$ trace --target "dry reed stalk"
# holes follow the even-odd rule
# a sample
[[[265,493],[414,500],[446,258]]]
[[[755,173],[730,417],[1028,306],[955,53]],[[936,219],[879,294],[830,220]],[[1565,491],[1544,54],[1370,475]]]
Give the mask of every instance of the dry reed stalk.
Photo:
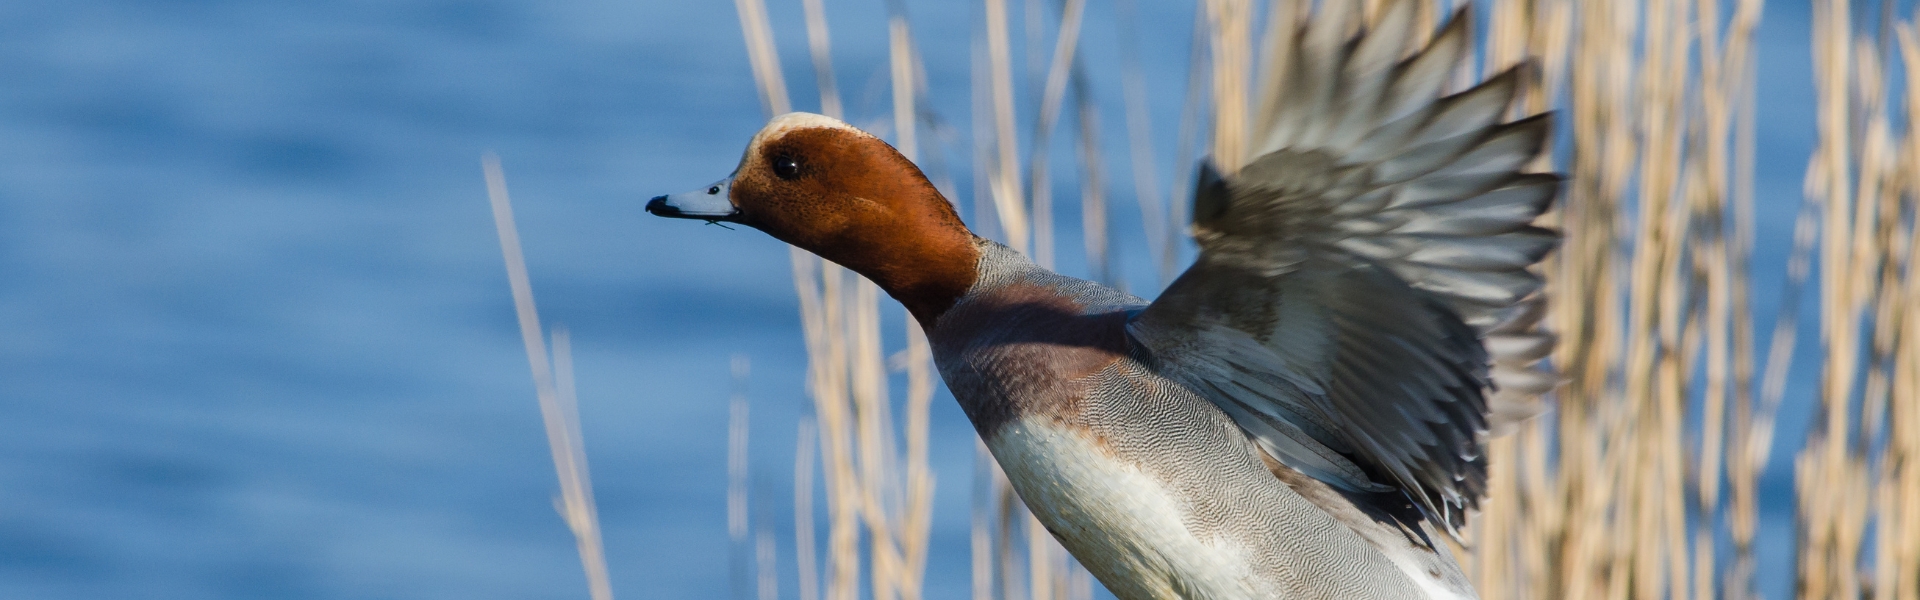
[[[759,600],[779,600],[778,584],[778,574],[775,538],[770,525],[763,519],[756,531],[756,547],[755,561],[757,572],[757,588]]]
[[[598,519],[578,420],[569,337],[563,327],[554,332],[554,359],[549,360],[503,173],[498,157],[489,152],[481,159],[492,211],[503,253],[523,342],[529,361],[544,424],[562,493],[555,503],[575,539],[593,600],[611,600],[612,596]]]
[[[854,465],[847,349],[842,293],[846,276],[842,269],[795,248],[790,253],[809,356],[809,390],[815,401],[815,414],[819,420],[829,513],[828,566],[825,596],[832,600],[855,600],[859,591],[860,553],[858,547],[862,495]],[[791,108],[762,0],[735,0],[757,85],[769,116],[790,112]],[[826,44],[823,38],[816,44],[824,54]],[[818,33],[826,33],[823,24]]]
[[[1123,288],[1116,275],[1109,246],[1109,228],[1102,153],[1099,136],[1100,125],[1097,105],[1092,101],[1091,87],[1083,65],[1076,59],[1073,75],[1079,136],[1078,152],[1081,171],[1080,183],[1083,241],[1093,280],[1118,288]]]
[[[1728,503],[1725,517],[1734,556],[1732,564],[1721,578],[1725,586],[1724,597],[1749,598],[1756,569],[1753,564],[1752,541],[1757,525],[1758,479],[1766,461],[1760,454],[1770,449],[1755,446],[1754,426],[1764,418],[1754,405],[1754,334],[1757,324],[1751,312],[1751,257],[1754,235],[1753,170],[1754,161],[1756,64],[1752,40],[1761,16],[1762,0],[1740,0],[1729,27],[1724,77],[1733,82],[1727,86],[1737,98],[1730,103],[1737,115],[1733,136],[1733,180],[1729,186],[1732,210],[1730,221],[1732,231],[1728,263],[1733,327],[1732,352],[1733,403],[1726,462],[1728,490]]]
[[[1020,194],[1017,141],[1015,134],[1010,48],[1007,29],[1006,0],[984,0],[990,72],[988,79],[994,127],[995,159],[988,170],[997,217],[1009,246],[1024,253],[1028,250],[1029,235],[1023,199]]]
[[[1247,144],[1249,125],[1247,118],[1248,78],[1252,62],[1251,25],[1254,10],[1250,0],[1206,0],[1204,4],[1209,16],[1212,57],[1211,79],[1213,83],[1214,119],[1212,158],[1224,176],[1234,174],[1249,158]]]
[[[594,500],[578,414],[578,405],[569,332],[564,326],[557,326],[551,336],[554,357],[556,393],[551,407],[543,406],[543,417],[552,410],[563,424],[564,440],[556,442],[550,438],[550,445],[565,446],[568,455],[567,474],[562,483],[562,496],[556,502],[576,538],[577,548],[586,571],[590,595],[594,600],[611,600],[612,596],[597,512],[597,504]]]
[[[1516,498],[1512,502],[1520,507],[1520,524],[1511,555],[1516,562],[1516,597],[1543,598],[1557,594],[1553,590],[1551,540],[1561,529],[1566,518],[1564,513],[1555,510],[1557,489],[1550,475],[1550,441],[1552,421],[1543,417],[1532,419],[1520,426],[1510,455],[1495,454],[1499,449],[1490,449],[1489,461],[1515,464],[1509,473],[1520,480]],[[1534,0],[1527,6],[1526,55],[1536,62],[1537,75],[1524,89],[1524,114],[1538,114],[1552,107],[1565,82],[1571,37],[1574,3],[1566,0]],[[1552,170],[1556,153],[1549,147],[1539,158],[1534,170]],[[1544,222],[1551,226],[1559,226],[1560,208],[1556,206]],[[1555,268],[1549,263],[1541,267],[1542,274],[1550,274]],[[1544,292],[1550,298],[1558,297],[1550,286]],[[1560,260],[1556,252],[1552,260]]]
[[[976,600],[992,600],[995,596],[993,549],[991,530],[993,497],[992,492],[993,473],[990,466],[993,461],[983,441],[975,437],[973,488],[969,539],[971,555],[971,599]]]
[[[1044,82],[1029,160],[1028,175],[1034,236],[1033,256],[1037,264],[1050,269],[1055,267],[1055,254],[1051,180],[1048,164],[1051,137],[1059,119],[1079,46],[1078,41],[1085,4],[1085,0],[1064,0],[1063,14]]]
[[[1909,190],[1916,172],[1909,169],[1914,145],[1911,124],[1903,137],[1894,129],[1892,111],[1897,109],[1888,91],[1893,74],[1890,29],[1904,33],[1909,25],[1893,23],[1890,12],[1884,15],[1877,53],[1864,60],[1856,81],[1867,117],[1866,139],[1862,154],[1862,187],[1855,230],[1855,290],[1867,304],[1860,313],[1868,320],[1861,407],[1860,443],[1852,446],[1866,465],[1871,506],[1863,519],[1871,519],[1874,543],[1872,576],[1860,584],[1876,598],[1893,598],[1911,584],[1900,580],[1906,559],[1901,546],[1912,543],[1901,538],[1913,513],[1901,500],[1900,489],[1912,485],[1902,444],[1910,432],[1902,432],[1894,414],[1902,410],[1894,398],[1905,377],[1901,371],[1904,324],[1913,305],[1906,281],[1911,278],[1912,227]],[[1908,60],[1903,73],[1912,74],[1915,68]],[[1864,38],[1858,52],[1869,54]],[[1908,92],[1908,106],[1915,102]]]
[[[1052,267],[1055,261],[1049,162],[1051,136],[1064,106],[1065,94],[1080,75],[1076,55],[1084,8],[1083,0],[1065,0],[1044,79],[1033,86],[1040,89],[1028,176],[1031,206],[999,191],[1009,186],[1018,189],[1020,174],[1005,167],[1017,160],[1018,141],[1012,137],[1011,53],[1006,44],[1005,0],[986,0],[984,7],[989,69],[976,71],[976,99],[981,97],[978,86],[985,86],[992,109],[993,128],[975,127],[990,136],[988,143],[999,151],[988,163],[989,184],[994,190],[995,217],[1001,224],[1025,224],[1031,248],[1023,248],[1013,227],[1007,227],[1008,244],[1029,253],[1041,266]],[[1024,580],[1029,598],[1065,597],[1075,573],[1063,548],[1033,520],[1007,484],[1004,475],[985,453],[975,458],[986,461],[988,509],[975,523],[974,593],[1014,598]],[[1044,16],[1039,2],[1028,2],[1029,66],[1041,65],[1044,29],[1039,26]],[[1089,169],[1089,179],[1082,180],[1083,204],[1099,201],[1098,184],[1086,183],[1098,175]],[[1102,254],[1103,242],[1096,233],[1089,241],[1089,258]],[[1098,163],[1087,154],[1083,137],[1083,168]],[[1025,531],[1025,544],[1016,545],[1013,538],[1018,531]],[[1082,120],[1090,115],[1084,109],[1088,103],[1082,94]],[[1021,570],[1021,546],[1025,548],[1025,570]],[[1097,208],[1089,218],[1104,219]]]
[[[1052,600],[1054,588],[1054,574],[1053,541],[1050,535],[1029,511],[1023,522],[1027,537],[1029,600]]]
[[[1693,563],[1694,597],[1705,600],[1717,597],[1716,584],[1722,580],[1715,557],[1714,523],[1726,516],[1719,513],[1724,457],[1732,448],[1725,442],[1729,429],[1738,428],[1744,421],[1727,422],[1728,405],[1744,406],[1745,396],[1735,379],[1751,371],[1738,365],[1751,353],[1740,348],[1752,341],[1735,334],[1749,322],[1738,308],[1740,291],[1744,287],[1744,246],[1725,234],[1735,229],[1728,220],[1728,199],[1734,195],[1732,147],[1738,145],[1733,124],[1740,111],[1738,100],[1752,93],[1741,79],[1749,70],[1747,66],[1753,22],[1757,18],[1758,2],[1741,2],[1723,39],[1718,31],[1721,14],[1717,0],[1697,1],[1694,21],[1700,43],[1702,130],[1705,143],[1693,145],[1696,176],[1697,205],[1703,213],[1704,256],[1697,259],[1698,278],[1706,287],[1707,364],[1701,423],[1702,431],[1694,489],[1696,510]]]
[[[1912,363],[1914,184],[1918,175],[1912,117],[1920,112],[1911,85],[1917,57],[1910,25],[1892,23],[1890,6],[1882,16],[1879,37],[1854,34],[1848,2],[1826,2],[1815,5],[1815,60],[1820,106],[1820,147],[1808,173],[1808,197],[1823,207],[1821,256],[1822,342],[1824,357],[1817,426],[1795,463],[1801,524],[1798,586],[1803,597],[1911,598],[1920,593],[1914,575],[1920,572],[1914,517],[1918,512],[1911,460],[1920,425],[1912,416]],[[1896,32],[1907,85],[1905,137],[1893,127],[1891,31]],[[1870,549],[1874,558],[1870,569],[1863,559]]]
[[[847,279],[838,266],[797,251],[794,255],[796,287],[801,299],[802,319],[808,340],[809,368],[809,391],[815,402],[815,413],[820,425],[823,469],[829,513],[828,562],[825,597],[834,600],[851,600],[857,597],[860,556],[858,548],[860,501],[857,476],[854,471],[849,396],[847,344],[844,339],[843,288]]]
[[[1124,102],[1135,198],[1139,207],[1149,255],[1157,267],[1158,285],[1166,285],[1172,278],[1178,244],[1178,228],[1170,224],[1171,216],[1159,191],[1153,155],[1154,146],[1144,77],[1141,71],[1138,44],[1137,16],[1132,0],[1117,0],[1115,21],[1119,40]]]
[[[794,509],[797,580],[800,600],[818,600],[820,591],[819,584],[819,574],[816,558],[817,543],[813,502],[814,465],[817,461],[816,448],[817,427],[812,417],[804,417],[799,421],[796,439],[794,476]]]
[[[803,0],[803,4],[809,44],[809,50],[821,99],[821,114],[839,119],[844,116],[831,59],[831,39],[822,0]]]
[[[1674,599],[1686,594],[1686,556],[1675,554],[1684,549],[1684,492],[1678,460],[1684,451],[1680,434],[1680,403],[1677,375],[1683,325],[1680,313],[1682,249],[1690,215],[1683,203],[1672,201],[1681,188],[1680,155],[1685,124],[1685,82],[1688,76],[1688,34],[1681,5],[1673,0],[1650,0],[1646,13],[1640,87],[1640,134],[1644,140],[1639,167],[1638,216],[1630,273],[1628,336],[1625,391],[1630,424],[1623,433],[1632,454],[1617,464],[1627,489],[1630,534],[1614,537],[1616,557],[1630,567],[1633,597],[1658,598],[1664,587]]]
[[[1522,453],[1523,436],[1500,436],[1487,441],[1488,470],[1487,498],[1482,499],[1479,514],[1470,522],[1468,535],[1473,542],[1473,551],[1462,555],[1466,569],[1484,600],[1528,597],[1531,573],[1523,563],[1532,543],[1527,507],[1523,501]],[[1537,8],[1532,1],[1501,0],[1493,4],[1489,18],[1490,27],[1485,40],[1485,58],[1490,70],[1499,70],[1518,63],[1529,55],[1535,21],[1532,14]],[[1379,13],[1379,7],[1369,3],[1367,18],[1371,24]],[[1522,113],[1522,106],[1514,106],[1513,113]],[[1542,96],[1536,92],[1528,97]]]
[[[796,554],[802,600],[815,600],[822,591],[816,556],[817,543],[812,499],[814,443],[822,407],[832,406],[833,430],[817,441],[826,450],[830,548],[827,598],[849,598],[858,591],[851,587],[859,569],[853,520],[854,507],[846,501],[849,469],[846,461],[845,392],[838,328],[827,321],[830,307],[838,306],[838,284],[842,278],[837,267],[797,248],[790,248],[793,277],[802,310],[802,320],[809,356],[809,390],[815,401],[814,420],[804,420],[795,472]],[[830,32],[821,0],[803,0],[809,51],[815,72],[822,113],[835,119],[844,116],[832,65]],[[757,78],[761,90],[780,90],[778,61],[770,52],[749,54],[755,58],[755,73],[770,69],[776,79]],[[749,46],[772,48],[770,32],[743,26]],[[763,58],[770,63],[764,70],[759,61]],[[753,12],[764,15],[764,9],[754,8]]]
[[[993,235],[986,225],[997,225],[1002,211],[997,199],[996,181],[991,173],[998,141],[994,136],[997,124],[994,114],[993,76],[988,40],[988,25],[982,22],[975,29],[972,45],[970,77],[974,163],[974,200],[976,219],[982,235]],[[975,443],[970,532],[971,591],[974,600],[991,600],[998,597],[1004,570],[1000,568],[999,538],[994,534],[998,529],[1001,472],[983,441],[976,436]]]
[[[1206,4],[1196,2],[1190,43],[1188,73],[1177,136],[1172,177],[1166,207],[1165,230],[1157,233],[1167,241],[1168,251],[1160,265],[1162,285],[1169,284],[1178,273],[1179,246],[1185,242],[1186,208],[1190,202],[1191,186],[1200,159],[1198,141],[1206,126],[1205,121],[1209,113],[1205,100],[1210,79],[1207,62],[1210,32]]]
[[[994,498],[992,520],[995,534],[993,538],[994,546],[993,556],[998,567],[995,572],[995,587],[1003,600],[1013,600],[1020,597],[1021,572],[1018,561],[1018,552],[1014,541],[1021,524],[1022,506],[1010,486],[1003,471],[999,469],[997,463],[992,463],[992,479],[991,488]]]
[[[1899,297],[1890,302],[1891,306],[1907,308],[1893,312],[1895,323],[1882,324],[1885,329],[1899,331],[1890,360],[1892,375],[1888,398],[1890,434],[1883,468],[1887,482],[1883,493],[1880,538],[1877,590],[1881,599],[1920,600],[1920,316],[1913,308],[1920,298],[1920,211],[1909,202],[1902,242],[1896,246],[1896,255],[1906,255],[1897,275],[1904,278]],[[1908,131],[1901,161],[1907,175],[1904,192],[1911,198],[1920,190],[1920,135],[1915,135],[1915,123],[1920,121],[1920,97],[1908,84],[1905,113]],[[1903,23],[1896,27],[1906,82],[1915,82],[1920,75],[1920,46],[1913,23]]]
[[[896,138],[894,145],[909,161],[918,162],[917,122],[915,109],[914,62],[911,35],[903,7],[896,1],[889,3],[888,33],[889,45],[889,69],[892,98],[892,115]]]
[[[1292,54],[1296,39],[1311,13],[1313,2],[1309,0],[1273,0],[1268,11],[1268,21],[1257,62],[1261,79],[1255,82],[1257,94],[1251,121],[1252,131],[1261,132],[1273,131],[1275,125],[1274,118],[1281,113],[1279,105],[1285,93],[1280,87],[1287,78],[1285,74],[1291,68]],[[1188,68],[1197,74],[1203,70],[1199,59],[1200,40],[1196,39],[1194,57]],[[1198,85],[1190,81],[1189,98],[1195,97]],[[1199,8],[1211,15],[1211,5],[1202,3]],[[1417,29],[1424,35],[1431,30],[1424,28]],[[1209,34],[1209,40],[1218,36]]]
[[[1825,0],[1814,5],[1813,45],[1820,139],[1807,187],[1823,205],[1821,267],[1822,346],[1826,353],[1821,391],[1823,431],[1818,429],[1796,462],[1802,529],[1800,576],[1801,595],[1810,598],[1840,597],[1850,584],[1848,569],[1833,570],[1843,553],[1842,498],[1836,495],[1851,480],[1849,459],[1849,406],[1853,374],[1850,320],[1843,316],[1852,310],[1845,278],[1850,269],[1850,248],[1845,242],[1851,223],[1851,183],[1852,125],[1849,118],[1848,78],[1852,71],[1850,8],[1848,3]]]
[[[1616,359],[1621,347],[1620,317],[1624,302],[1618,282],[1620,257],[1615,245],[1620,207],[1632,174],[1631,157],[1639,152],[1630,119],[1619,113],[1631,106],[1633,39],[1638,7],[1625,3],[1581,3],[1579,34],[1574,46],[1568,83],[1573,147],[1571,176],[1561,214],[1564,239],[1557,268],[1547,270],[1551,287],[1561,298],[1581,298],[1587,301],[1558,303],[1552,306],[1554,327],[1562,336],[1557,355],[1568,384],[1560,390],[1557,429],[1559,448],[1557,511],[1566,514],[1555,539],[1554,587],[1573,600],[1609,597],[1608,588],[1618,581],[1615,554],[1605,545],[1616,528],[1615,499],[1621,484],[1615,464],[1625,440],[1618,439],[1624,416],[1618,403],[1610,402]]]
[[[858,546],[862,526],[867,534],[873,598],[918,598],[921,591],[931,510],[932,478],[926,467],[926,414],[932,393],[929,350],[912,325],[908,341],[907,455],[902,466],[886,381],[886,366],[880,334],[878,287],[842,268],[795,250],[793,263],[810,356],[810,386],[820,427],[830,514],[828,598],[851,599],[859,595],[858,578],[862,554]],[[914,84],[919,71],[904,13],[896,3],[889,25],[897,144],[912,160],[917,156]],[[787,103],[763,9],[757,0],[740,0],[742,22],[762,93],[771,109],[783,110]],[[841,111],[831,72],[830,46],[823,8],[812,2],[807,6],[810,49],[821,86],[822,110],[836,116]]]
[[[1522,587],[1515,564],[1516,539],[1523,519],[1517,503],[1519,492],[1514,463],[1506,459],[1514,454],[1515,441],[1510,435],[1487,440],[1488,474],[1485,498],[1481,499],[1478,514],[1468,523],[1467,538],[1471,543],[1471,551],[1461,553],[1467,558],[1463,566],[1483,600],[1504,600],[1515,596],[1517,588]],[[1522,33],[1522,21],[1516,13],[1522,6],[1511,0],[1505,0],[1492,5],[1483,55],[1489,66],[1509,64],[1517,61],[1525,39]],[[1366,12],[1368,22],[1371,26],[1373,15],[1378,13],[1378,7],[1369,2]]]
[[[750,62],[765,111],[771,116],[791,112],[791,105],[775,48],[763,0],[735,0],[737,13],[748,48]]]
[[[858,466],[857,492],[863,521],[868,531],[870,572],[873,597],[877,600],[894,598],[897,592],[900,557],[893,522],[889,519],[885,485],[893,469],[890,441],[891,425],[878,315],[878,287],[862,278],[856,280],[852,302],[845,304],[847,337],[851,347],[849,361]]]
[[[906,349],[899,357],[900,367],[908,374],[905,464],[885,474],[885,481],[869,483],[869,487],[905,487],[891,518],[897,553],[893,585],[903,599],[917,600],[921,595],[931,522],[933,479],[927,464],[927,446],[929,411],[934,388],[931,351],[923,331],[912,315],[905,315]],[[921,68],[902,3],[891,2],[889,22],[890,53],[896,145],[909,160],[919,162],[917,132],[921,124],[916,95]],[[891,419],[886,419],[884,395],[881,403],[882,443],[888,457],[899,456],[894,450]],[[878,312],[871,315],[876,345],[878,337]]]
[[[977,235],[1005,242],[1009,240],[1005,225],[1000,223],[1001,213],[1020,206],[1003,206],[999,199],[999,181],[996,177],[1000,145],[996,132],[999,124],[996,115],[996,92],[993,82],[993,60],[983,11],[976,11],[977,18],[972,29],[969,73],[971,146],[973,150],[973,224]]]
[[[735,355],[731,361],[734,390],[729,404],[728,439],[728,480],[727,503],[728,527],[731,544],[730,563],[732,596],[738,600],[748,599],[748,571],[751,560],[748,554],[748,503],[749,465],[748,461],[749,409],[743,389],[748,367],[744,356]]]

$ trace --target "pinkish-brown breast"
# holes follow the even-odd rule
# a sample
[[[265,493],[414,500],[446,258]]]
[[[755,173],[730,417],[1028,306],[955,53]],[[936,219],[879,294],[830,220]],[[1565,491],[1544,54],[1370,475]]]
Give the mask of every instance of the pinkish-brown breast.
[[[1046,416],[1067,427],[1077,425],[1080,403],[1089,390],[1085,378],[1128,356],[1128,340],[1124,327],[1128,317],[1125,306],[1089,306],[1084,295],[1050,282],[1017,281],[967,298],[943,316],[930,337],[942,374],[962,407],[983,437],[990,439],[1001,426],[1014,419],[1027,416]]]

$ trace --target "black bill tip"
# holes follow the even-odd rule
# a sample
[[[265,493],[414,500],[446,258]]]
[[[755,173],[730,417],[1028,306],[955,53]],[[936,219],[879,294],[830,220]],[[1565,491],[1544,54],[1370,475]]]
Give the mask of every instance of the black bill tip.
[[[645,206],[645,211],[656,216],[669,217],[679,217],[683,216],[679,208],[673,206],[668,203],[668,198],[665,194],[651,198]]]

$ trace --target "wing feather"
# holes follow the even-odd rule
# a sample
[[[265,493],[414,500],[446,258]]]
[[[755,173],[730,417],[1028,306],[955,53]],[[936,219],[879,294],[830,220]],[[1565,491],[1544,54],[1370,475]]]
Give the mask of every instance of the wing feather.
[[[1256,116],[1258,157],[1229,177],[1203,163],[1194,201],[1194,234],[1202,249],[1198,261],[1128,325],[1130,334],[1148,351],[1152,365],[1211,399],[1279,461],[1334,486],[1355,490],[1402,489],[1427,516],[1454,534],[1485,489],[1486,465],[1481,445],[1499,419],[1528,415],[1528,398],[1550,390],[1557,378],[1537,365],[1553,348],[1553,337],[1538,330],[1544,304],[1539,276],[1529,269],[1560,243],[1557,233],[1532,225],[1559,194],[1559,176],[1524,172],[1544,148],[1552,125],[1545,114],[1511,121],[1507,114],[1529,68],[1516,66],[1460,93],[1441,96],[1472,39],[1464,9],[1422,47],[1413,26],[1416,0],[1391,1],[1372,30],[1361,30],[1352,3],[1331,3],[1274,49],[1267,115]]]

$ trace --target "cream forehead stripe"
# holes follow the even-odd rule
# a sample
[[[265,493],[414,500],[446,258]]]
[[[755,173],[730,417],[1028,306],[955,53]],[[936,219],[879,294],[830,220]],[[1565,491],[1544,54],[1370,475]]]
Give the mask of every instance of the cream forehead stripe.
[[[779,139],[790,132],[803,129],[818,128],[838,129],[850,132],[866,137],[874,137],[868,133],[837,119],[819,114],[800,112],[792,112],[775,117],[754,136],[749,145],[746,157],[757,156],[762,145],[768,142]]]

